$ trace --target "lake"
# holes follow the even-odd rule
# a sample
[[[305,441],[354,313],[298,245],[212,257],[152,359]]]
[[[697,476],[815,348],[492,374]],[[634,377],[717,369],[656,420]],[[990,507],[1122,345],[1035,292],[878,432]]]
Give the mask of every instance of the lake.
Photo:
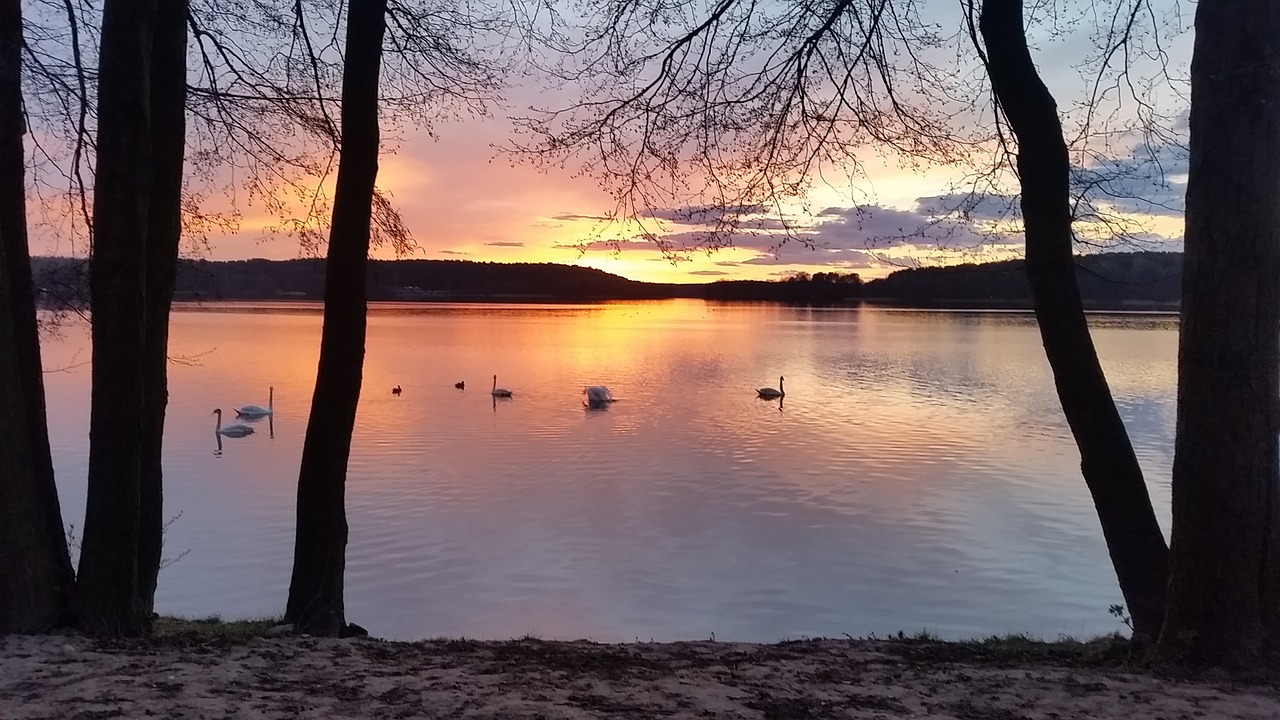
[[[927,630],[950,639],[1019,631],[1041,637],[1090,636],[1119,628],[1107,607],[1122,601],[1031,316],[1012,312],[945,312],[720,304],[688,300],[586,305],[387,304],[371,306],[364,381],[348,479],[347,614],[377,636],[629,640],[716,639],[754,641]],[[179,307],[173,316],[171,382],[165,449],[167,534],[156,610],[166,614],[236,618],[280,615],[290,575],[297,473],[318,355],[321,315],[312,304],[217,305]],[[1091,319],[1111,387],[1133,438],[1162,524],[1167,532],[1175,407],[1177,319],[1159,315],[1098,315]],[[83,523],[88,440],[89,351],[86,327],[70,324],[44,345],[51,437],[66,521]],[[265,403],[273,385],[275,417],[246,438],[217,438],[212,410]],[[602,411],[582,407],[585,385],[607,385],[618,401]],[[776,386],[785,374],[785,400],[760,401],[753,388]],[[489,395],[494,373],[514,397],[496,400]]]

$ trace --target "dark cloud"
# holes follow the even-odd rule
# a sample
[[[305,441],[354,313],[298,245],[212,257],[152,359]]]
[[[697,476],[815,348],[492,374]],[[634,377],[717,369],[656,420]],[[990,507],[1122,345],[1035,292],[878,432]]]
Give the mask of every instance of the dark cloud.
[[[771,251],[786,244],[793,243],[804,245],[795,238],[808,235],[790,236],[784,233],[741,233],[726,235],[719,235],[705,231],[688,231],[660,236],[671,250],[678,253],[726,247],[732,247],[764,251]],[[593,240],[580,245],[562,244],[552,247],[563,249],[584,249],[590,251],[661,251],[662,249],[657,242],[646,240]]]
[[[687,274],[705,276],[725,276],[731,274],[725,271],[709,270],[698,270],[696,271],[691,271]]]
[[[938,219],[932,212],[948,200],[948,195],[920,199],[915,210],[902,210],[873,206],[854,208],[832,207],[820,212],[814,225],[793,232],[759,231],[719,235],[708,231],[689,230],[663,236],[663,240],[678,252],[700,250],[711,247],[729,247],[755,251],[759,254],[750,260],[716,263],[726,268],[741,264],[813,266],[817,268],[866,268],[879,266],[873,251],[906,247],[922,251],[971,251],[986,245],[1021,243],[1021,238],[978,230],[959,218]],[[653,252],[661,250],[656,243],[643,240],[596,240],[582,246],[566,245],[556,247],[616,252],[645,251]],[[980,206],[980,213],[994,212],[995,202]]]
[[[598,221],[605,221],[611,219],[605,216],[574,214],[561,214],[550,217],[552,218],[549,219],[565,221],[577,221],[581,220]]]
[[[469,255],[470,253],[462,251],[448,250],[442,250],[438,252],[441,254],[461,256]]]
[[[769,209],[762,205],[743,205],[712,206],[691,206],[672,208],[656,208],[645,211],[644,216],[681,224],[698,225],[714,225],[723,218],[738,216],[738,217],[764,214]]]
[[[706,231],[687,231],[665,235],[664,240],[670,243],[674,248],[684,250],[698,250],[717,247],[731,247],[764,251],[771,251],[775,248],[785,245],[788,241],[795,242],[795,237],[785,233],[765,232],[744,232],[729,234],[717,234]]]
[[[808,224],[791,221],[784,221],[777,217],[762,217],[760,218],[750,218],[742,220],[738,225],[739,228],[750,230],[784,230],[799,231],[805,229]]]
[[[1073,190],[1085,199],[1079,215],[1084,218],[1104,212],[1178,217],[1183,214],[1189,158],[1186,147],[1173,144],[1139,146],[1125,156],[1114,158],[1095,156],[1087,166],[1072,166],[1071,175]],[[950,217],[968,220],[988,221],[1019,217],[1018,195],[952,193],[917,198],[915,212],[935,218]]]
[[[1137,250],[1146,250],[1164,252],[1183,252],[1183,236],[1169,237],[1147,232],[1132,233],[1124,238],[1124,242],[1104,246],[1099,249],[1100,252],[1123,252]]]
[[[912,247],[924,250],[969,250],[994,242],[1001,243],[1020,242],[1020,238],[1015,238],[978,229],[958,218],[940,219],[916,210],[902,210],[872,206],[863,206],[856,208],[828,208],[819,213],[819,217],[826,219],[812,229],[809,237],[815,246],[836,249],[885,249],[895,247]]]
[[[1005,219],[1016,215],[1018,211],[1018,196],[1014,195],[980,194],[976,193],[952,193],[943,195],[928,196],[916,198],[914,212],[927,217],[953,217],[974,220],[984,220],[993,221]]]
[[[775,254],[760,255],[751,259],[742,261],[742,265],[777,265],[810,266],[825,268],[868,268],[877,267],[881,264],[872,253],[860,250],[845,249],[825,250],[792,249],[792,250]]]
[[[593,251],[606,251],[610,252],[640,250],[658,250],[657,246],[650,242],[642,240],[595,240],[579,244],[558,244],[551,247],[558,249],[565,249]]]
[[[1017,197],[1008,195],[970,196],[957,193],[918,197],[914,207],[906,210],[876,206],[826,208],[817,214],[814,224],[787,232],[774,228],[725,234],[693,229],[661,236],[677,253],[674,257],[686,259],[678,253],[725,246],[759,253],[748,260],[715,262],[716,267],[761,266],[787,266],[815,271],[839,269],[862,269],[882,267],[885,263],[876,256],[877,251],[901,249],[927,256],[933,253],[971,253],[990,248],[1016,252],[1024,243],[1021,233],[999,233],[984,227],[997,219],[1017,219]],[[597,240],[580,245],[557,245],[566,249],[623,252],[643,251],[657,254],[661,249],[657,243],[641,239]],[[1146,234],[1130,237],[1139,245],[1161,249],[1180,248],[1181,240]],[[1114,173],[1113,183],[1132,182],[1131,189],[1138,189],[1140,176],[1127,171]],[[1170,175],[1179,168],[1177,154],[1163,157]],[[671,217],[691,217],[707,208],[683,208],[683,216],[671,211]],[[717,270],[700,270],[692,273],[706,276],[730,274]],[[653,257],[654,262],[670,262],[670,257]],[[1129,168],[1129,164],[1113,161],[1115,168]]]
[[[525,247],[525,243],[512,241],[497,241],[495,242],[486,242],[484,246],[495,247]]]
[[[1087,167],[1074,167],[1072,173],[1072,185],[1087,198],[1092,205],[1116,212],[1178,217],[1183,214],[1185,207],[1186,175],[1189,169],[1189,156],[1186,148],[1178,145],[1140,146],[1127,156],[1119,158],[1098,157]]]

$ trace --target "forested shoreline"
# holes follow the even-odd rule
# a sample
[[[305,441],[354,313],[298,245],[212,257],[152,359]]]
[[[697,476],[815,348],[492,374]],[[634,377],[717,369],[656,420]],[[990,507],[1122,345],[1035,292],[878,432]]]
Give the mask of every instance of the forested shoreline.
[[[778,281],[730,280],[691,284],[638,282],[592,268],[546,263],[502,263],[449,260],[372,260],[366,276],[370,301],[577,301],[694,298],[727,301],[769,301],[805,304],[835,304],[864,301],[912,307],[1030,307],[1030,293],[1023,260],[988,263],[901,269],[884,278],[865,282],[855,273],[802,274]],[[323,298],[325,261],[321,259],[265,260],[226,261],[185,260],[178,267],[175,300],[186,301],[263,300],[319,300]],[[1086,305],[1102,309],[1177,309],[1182,261],[1179,253],[1127,252],[1078,257],[1077,276]],[[87,266],[83,259],[37,256],[33,261],[35,279],[46,304],[72,303],[86,296]]]

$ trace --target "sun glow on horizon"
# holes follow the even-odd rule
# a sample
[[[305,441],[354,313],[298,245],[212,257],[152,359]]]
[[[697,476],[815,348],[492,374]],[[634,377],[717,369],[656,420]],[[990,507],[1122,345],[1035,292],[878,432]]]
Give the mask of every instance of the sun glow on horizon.
[[[1005,260],[1021,257],[1020,226],[979,213],[961,220],[942,218],[930,203],[945,204],[968,170],[956,166],[921,169],[869,152],[855,185],[815,183],[807,194],[776,210],[763,209],[744,218],[745,232],[730,238],[731,244],[716,250],[682,249],[700,242],[698,234],[709,229],[698,208],[654,208],[655,216],[642,223],[607,220],[613,200],[589,178],[495,161],[477,162],[476,158],[493,154],[487,141],[497,128],[481,122],[481,132],[449,144],[412,137],[403,138],[397,152],[382,155],[378,185],[401,214],[417,245],[406,259],[443,259],[509,263],[553,263],[595,268],[637,281],[671,283],[782,279],[803,272],[856,272],[865,279],[881,277],[902,268]],[[325,248],[304,248],[282,219],[282,215],[306,216],[307,199],[284,193],[283,210],[273,208],[262,198],[209,194],[201,212],[235,215],[234,228],[212,228],[185,244],[191,256],[213,260],[264,258],[277,260],[322,255]],[[1117,206],[1116,216],[1151,248],[1180,249],[1182,218],[1174,212],[1145,213]],[[35,254],[68,253],[63,233],[45,228],[32,234]],[[1094,221],[1080,221],[1076,231],[1089,242],[1110,242],[1111,225]],[[678,251],[666,254],[645,237],[647,231],[669,239]],[[369,256],[388,260],[398,258],[393,247],[374,246]],[[332,176],[319,186],[326,198],[332,189]]]

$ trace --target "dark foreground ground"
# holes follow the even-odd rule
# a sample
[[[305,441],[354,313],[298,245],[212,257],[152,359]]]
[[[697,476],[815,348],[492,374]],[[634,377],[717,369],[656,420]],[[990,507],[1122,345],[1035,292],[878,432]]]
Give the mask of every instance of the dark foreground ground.
[[[1001,720],[1076,718],[1119,719],[1280,718],[1280,685],[1272,678],[1154,671],[1133,658],[1122,641],[1042,644],[1013,639],[980,643],[942,643],[920,640],[815,640],[766,645],[708,642],[607,645],[579,642],[443,640],[418,643],[303,638],[246,638],[199,631],[173,631],[149,641],[101,642],[74,636],[0,637],[0,719],[223,718],[823,718]]]

